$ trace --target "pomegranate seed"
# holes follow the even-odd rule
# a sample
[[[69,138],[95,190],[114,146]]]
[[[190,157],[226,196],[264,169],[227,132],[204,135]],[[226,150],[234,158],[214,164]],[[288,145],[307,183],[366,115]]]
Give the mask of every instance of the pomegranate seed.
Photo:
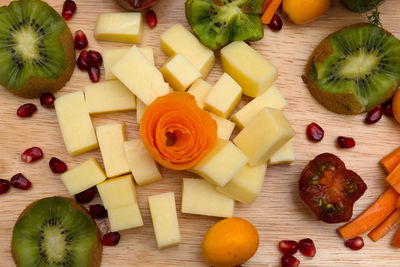
[[[280,251],[284,254],[294,254],[297,252],[298,248],[298,244],[296,241],[290,240],[283,240],[279,242],[278,247]]]
[[[32,103],[28,103],[19,107],[17,111],[17,116],[22,117],[29,117],[33,115],[37,110],[37,106]]]
[[[337,139],[337,142],[340,148],[351,148],[355,146],[356,144],[354,139],[350,137],[339,136]]]
[[[381,105],[381,106],[383,110],[383,114],[388,117],[393,117],[394,115],[393,116],[392,105],[392,100],[388,100],[390,101],[387,101]]]
[[[80,70],[88,70],[88,66],[87,59],[88,52],[86,50],[82,50],[84,51],[81,51],[76,62],[77,66]]]
[[[309,139],[313,141],[317,142],[321,141],[324,136],[324,131],[319,125],[315,123],[308,124],[306,132]]]
[[[381,118],[383,114],[383,111],[381,107],[376,107],[374,108],[368,112],[366,117],[364,121],[368,124],[373,124],[379,121]]]
[[[96,205],[90,205],[89,208],[89,212],[92,217],[96,219],[101,219],[107,217],[107,210],[103,207],[105,206],[98,204],[94,204]]]
[[[57,158],[53,157],[52,157],[49,162],[49,166],[53,173],[63,173],[67,171],[67,166],[64,162]]]
[[[114,246],[118,244],[120,239],[120,234],[117,232],[110,232],[106,234],[105,234],[102,239],[102,244],[106,246]]]
[[[55,96],[51,93],[50,92],[42,94],[40,98],[40,102],[43,107],[50,108],[54,106]]]
[[[31,188],[32,184],[22,173],[19,173],[15,175],[11,178],[11,186],[12,186],[16,188],[24,190],[29,190],[27,189]]]
[[[314,257],[316,253],[316,249],[314,244],[312,240],[308,238],[307,239],[303,239],[299,241],[299,247],[298,247],[300,252],[305,256],[310,257]]]
[[[92,201],[96,194],[96,188],[95,186],[75,195],[75,198],[77,202],[82,204],[86,203],[90,203],[88,202]]]
[[[146,14],[146,21],[149,27],[152,28],[156,27],[158,20],[157,22],[157,18],[155,12],[152,10],[148,10]]]
[[[251,42],[247,41],[245,41],[246,44],[250,46],[251,46]]]
[[[93,50],[89,50],[87,54],[87,63],[88,67],[100,67],[102,64],[103,60],[101,54],[97,51]]]
[[[74,39],[74,43],[75,49],[80,50],[87,48],[88,42],[87,38],[85,34],[82,30],[79,30],[75,32]]]
[[[42,158],[43,158],[43,151],[38,147],[32,147],[30,148],[25,150],[21,155],[21,159],[23,162],[30,163],[38,160]]]
[[[281,266],[284,267],[295,267],[299,266],[300,262],[297,258],[290,254],[286,254],[282,256],[281,261]]]
[[[100,71],[99,67],[90,67],[88,71],[89,76],[91,81],[95,83],[98,82],[99,82],[100,78]]]
[[[74,14],[77,8],[76,3],[74,1],[70,0],[66,0],[63,5],[62,13],[62,17],[66,20],[72,19],[71,18]]]
[[[271,30],[276,31],[280,31],[282,29],[283,23],[280,17],[278,16],[280,15],[274,14],[272,18],[270,23],[268,25]]]
[[[10,188],[10,183],[9,181],[4,179],[0,179],[0,194],[3,194],[7,192]]]
[[[353,250],[359,250],[363,248],[364,246],[364,242],[362,237],[354,237],[356,238],[349,239],[345,241],[345,246]]]

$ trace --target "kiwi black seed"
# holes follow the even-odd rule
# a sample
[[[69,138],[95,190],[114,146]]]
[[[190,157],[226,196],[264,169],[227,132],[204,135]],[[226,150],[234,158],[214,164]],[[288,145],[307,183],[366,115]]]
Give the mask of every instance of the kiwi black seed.
[[[368,110],[382,103],[391,97],[399,85],[400,77],[400,41],[390,33],[381,28],[371,24],[362,23],[349,26],[328,36],[315,48],[308,61],[303,78],[311,93],[321,104],[331,111],[342,114],[357,114]]]
[[[54,92],[62,88],[70,78],[75,66],[75,58],[73,40],[72,35],[68,27],[62,18],[54,9],[44,2],[37,0],[21,0],[17,1],[13,1],[7,6],[0,7],[0,83],[5,87],[18,96],[29,98],[35,98],[46,92]]]
[[[97,227],[95,223],[85,209],[80,206],[77,202],[71,199],[59,197],[49,197],[37,201],[28,206],[22,213],[18,219],[14,227],[12,239],[12,254],[15,262],[18,267],[54,267],[58,266],[63,267],[96,267],[100,266],[102,255],[102,246]]]

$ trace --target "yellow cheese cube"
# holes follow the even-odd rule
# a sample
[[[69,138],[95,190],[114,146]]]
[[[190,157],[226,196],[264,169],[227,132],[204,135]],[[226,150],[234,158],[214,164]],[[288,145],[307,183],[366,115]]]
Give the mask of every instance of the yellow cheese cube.
[[[293,141],[289,140],[286,144],[282,146],[279,150],[272,155],[268,162],[269,165],[288,164],[293,163],[295,160],[295,155]]]
[[[199,78],[202,76],[199,70],[188,60],[181,54],[176,54],[168,59],[160,69],[161,73],[163,74],[164,78],[175,90],[180,91],[184,91]]]
[[[85,88],[85,98],[87,107],[90,114],[102,113],[118,111],[131,110],[136,109],[136,98],[134,94],[124,85],[118,80],[108,81],[104,82],[94,83],[90,85]]]
[[[246,164],[248,160],[246,156],[231,142],[227,140],[222,139],[218,139],[217,143],[213,149],[198,163],[194,166],[191,170],[199,175],[211,183],[221,186],[223,186]]]
[[[57,98],[54,104],[59,126],[63,137],[64,143],[69,154],[73,156],[92,150],[98,147],[97,139],[95,133],[84,98],[84,95],[82,91],[70,93]]]
[[[220,116],[224,118],[228,118],[239,103],[241,98],[242,93],[242,89],[239,84],[234,81],[231,76],[226,73],[224,73],[219,79],[207,96],[205,100],[205,108]]]
[[[110,208],[112,209],[107,210],[111,231],[114,232],[134,228],[140,227],[144,225],[138,204],[139,203],[133,203],[123,206],[116,207]]]
[[[259,53],[243,41],[235,41],[221,49],[221,57],[223,70],[231,76],[242,86],[243,94],[251,97],[255,97],[260,95],[271,86],[272,86],[277,78],[277,69]]]
[[[129,165],[125,155],[124,147],[125,135],[125,128],[123,123],[119,123],[117,124],[112,124],[100,126],[96,128],[96,131],[99,143],[101,153],[107,176],[108,177],[115,177],[124,174],[129,173],[130,171]]]
[[[281,110],[274,109],[265,107],[253,119],[249,121],[243,129],[233,140],[233,141],[242,152],[248,157],[250,166],[266,162],[276,152],[295,135],[295,132],[290,125]]]
[[[138,185],[143,185],[158,181],[162,178],[157,166],[155,162],[145,147],[141,139],[135,139],[128,141],[124,142],[124,146],[125,154],[133,176],[135,180]]]
[[[70,195],[74,195],[84,191],[100,183],[106,179],[104,172],[100,166],[95,158],[91,158],[75,167],[60,175],[60,177],[67,189]]]
[[[111,68],[114,63],[118,61],[123,55],[129,51],[129,48],[120,48],[122,49],[105,50],[102,52],[104,71],[106,81],[107,80],[112,80],[117,79],[113,73],[111,72]],[[149,47],[140,47],[139,49],[146,58],[154,65],[154,59],[153,48]]]
[[[232,217],[234,209],[234,200],[216,191],[215,186],[202,179],[197,179],[183,178],[183,189],[181,207],[181,212],[186,213],[210,216],[223,217]]]
[[[109,179],[101,183],[97,184],[97,188],[102,201],[105,208],[108,210],[118,207],[129,205],[133,203],[137,203],[135,187],[132,176],[131,174],[123,176]]]
[[[197,79],[188,90],[187,92],[195,97],[197,103],[199,107],[203,109],[205,105],[205,99],[207,95],[208,95],[212,88],[212,85],[202,79]]]
[[[125,12],[121,13],[103,13],[98,16],[95,28],[94,35],[97,40],[110,41],[132,43],[140,43],[142,39],[142,28],[143,30],[142,16],[141,12]]]
[[[140,124],[141,119],[145,110],[147,107],[147,105],[142,102],[138,97],[136,100],[137,101],[136,116],[137,120],[137,124]]]
[[[230,181],[223,187],[216,187],[216,190],[233,199],[246,204],[252,204],[259,195],[261,191],[267,167],[267,163],[265,163],[253,166],[250,166],[247,164],[241,168]]]
[[[186,29],[183,25],[178,23],[161,34],[161,50],[169,56],[179,53],[185,56],[202,74],[204,79],[206,77],[213,66],[215,62],[215,57],[213,51],[201,44],[195,36]]]
[[[210,111],[210,116],[216,121],[217,125],[217,134],[218,138],[222,139],[229,140],[232,133],[234,129],[235,125],[232,121],[225,119],[216,115],[211,112]]]
[[[111,68],[112,73],[127,87],[139,98],[147,105],[151,104],[156,98],[169,93],[169,88],[168,84],[164,82],[162,74],[140,51],[135,45],[129,51],[118,60]]]
[[[268,107],[283,110],[287,105],[286,101],[275,86],[272,86],[259,96],[258,96],[248,103],[232,116],[232,119],[238,126],[241,129],[256,115],[265,107]]]
[[[170,192],[151,196],[148,197],[148,203],[150,211],[155,235],[158,248],[160,249],[172,246],[179,244],[181,240],[177,216],[174,193]]]

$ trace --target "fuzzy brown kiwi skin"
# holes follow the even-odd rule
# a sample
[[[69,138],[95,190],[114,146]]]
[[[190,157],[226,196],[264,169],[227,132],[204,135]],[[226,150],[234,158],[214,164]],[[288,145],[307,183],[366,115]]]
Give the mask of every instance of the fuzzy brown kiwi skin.
[[[350,90],[346,93],[342,94],[333,94],[319,89],[317,85],[317,81],[311,78],[312,68],[312,62],[322,62],[333,53],[333,50],[330,43],[330,37],[335,34],[345,29],[359,28],[369,24],[365,23],[359,23],[353,25],[347,26],[331,34],[321,41],[311,54],[307,62],[305,69],[305,73],[302,77],[303,82],[306,84],[310,92],[315,99],[327,109],[336,113],[350,115],[358,114],[367,111],[357,100]],[[371,109],[381,104],[391,98],[396,89],[394,85],[382,100],[374,106],[369,109]],[[390,34],[390,33],[385,30],[386,33]]]
[[[90,255],[88,267],[100,267],[101,263],[103,248],[103,246],[100,239],[99,230],[97,229],[96,235],[95,240],[91,249],[90,250]],[[73,199],[70,198],[60,197],[61,198],[69,202],[69,203],[73,209],[74,210],[78,210],[84,213],[93,223],[96,227],[97,228],[97,225],[88,212],[88,211],[79,204]],[[31,209],[39,200],[33,202],[25,208],[23,212],[21,213],[16,222],[18,221],[30,211]],[[12,243],[11,245],[11,250],[14,261],[17,266],[19,266],[17,261],[18,257],[18,254],[13,250]]]

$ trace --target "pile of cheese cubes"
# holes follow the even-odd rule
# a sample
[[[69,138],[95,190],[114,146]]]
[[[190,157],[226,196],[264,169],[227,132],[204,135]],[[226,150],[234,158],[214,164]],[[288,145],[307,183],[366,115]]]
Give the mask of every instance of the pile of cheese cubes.
[[[248,204],[252,203],[260,193],[267,166],[295,161],[291,139],[295,134],[282,112],[287,103],[273,84],[277,77],[276,68],[244,42],[233,42],[221,50],[223,74],[214,85],[204,81],[215,62],[214,52],[205,47],[182,24],[176,24],[161,35],[161,49],[170,57],[159,70],[155,67],[152,48],[146,47],[103,51],[105,77],[107,81],[87,86],[84,91],[65,94],[56,100],[55,107],[59,124],[67,151],[72,155],[77,155],[100,147],[105,172],[93,157],[60,176],[70,194],[74,195],[96,185],[102,201],[107,210],[112,231],[116,231],[143,226],[143,222],[138,204],[134,182],[141,186],[161,180],[161,175],[155,162],[149,154],[140,139],[126,141],[124,124],[118,123],[99,126],[94,130],[90,114],[136,109],[138,124],[146,107],[158,97],[167,94],[172,90],[186,91],[194,96],[200,108],[207,110],[218,125],[218,140],[216,146],[195,166],[190,170],[204,179],[184,178],[181,212],[208,216],[233,217],[235,200]],[[148,201],[158,248],[179,244],[180,240],[174,193],[167,193],[150,196]],[[95,32],[96,38],[103,40],[140,42],[142,31],[141,13],[114,13],[100,15]],[[240,101],[242,94],[255,98],[237,112],[229,119]],[[236,137],[229,141],[235,125],[241,130]],[[126,28],[127,20],[132,24]]]

